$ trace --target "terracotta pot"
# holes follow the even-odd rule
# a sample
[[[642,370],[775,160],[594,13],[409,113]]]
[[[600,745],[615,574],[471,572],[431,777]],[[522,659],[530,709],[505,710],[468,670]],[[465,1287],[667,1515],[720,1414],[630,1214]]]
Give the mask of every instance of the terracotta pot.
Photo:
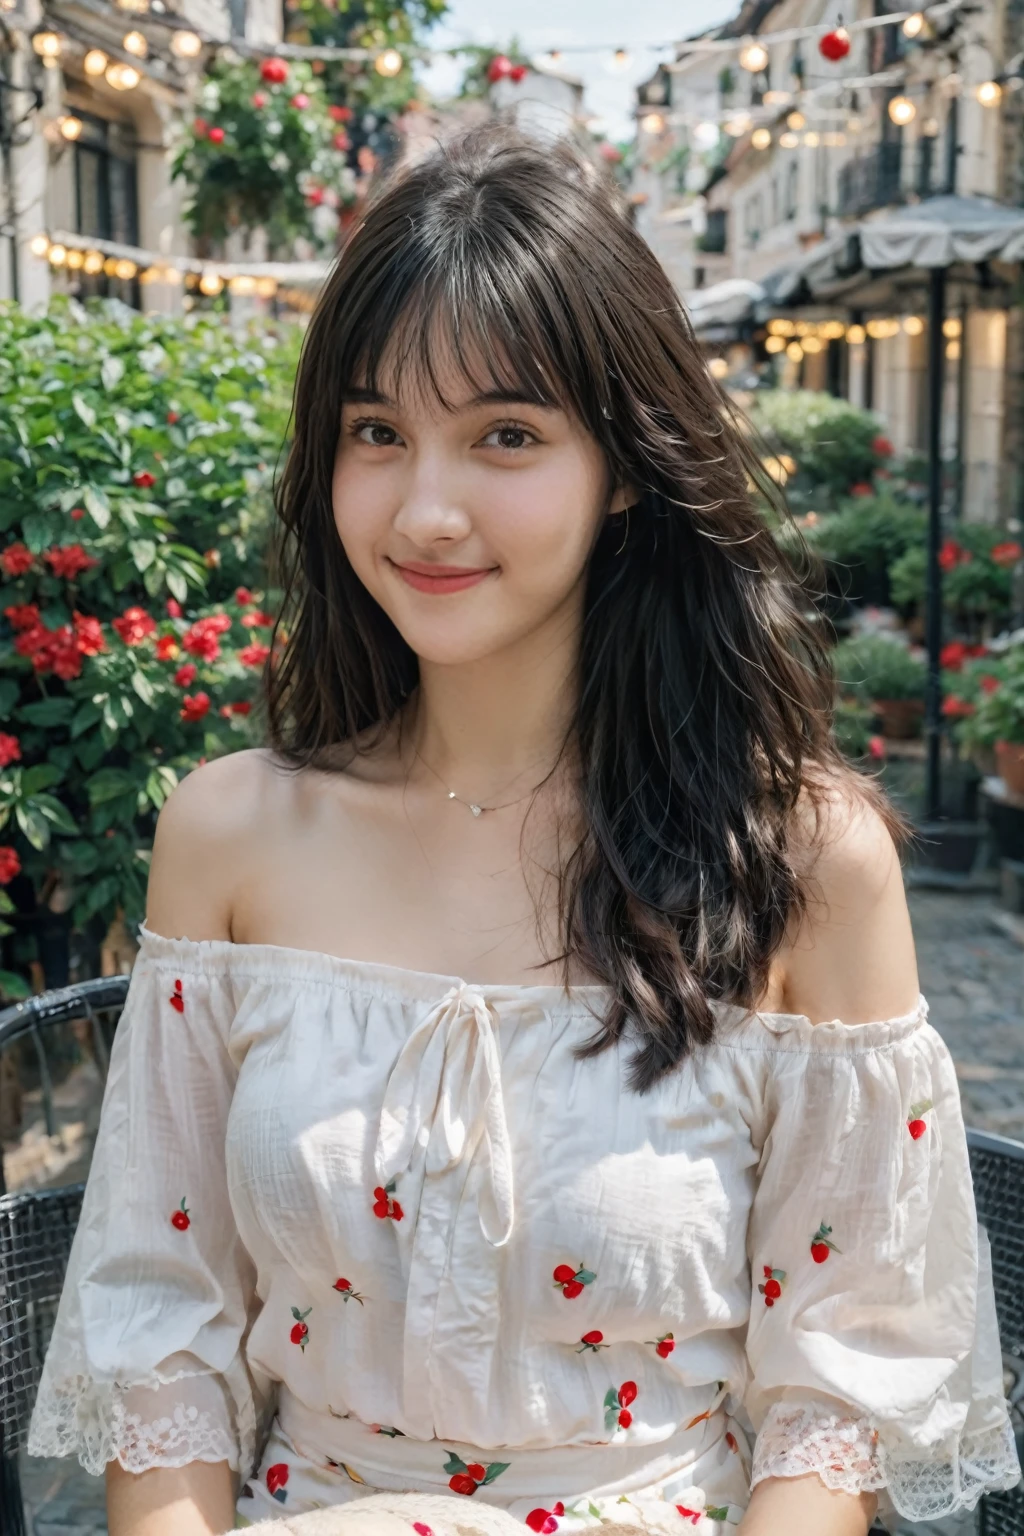
[[[910,739],[920,736],[924,713],[924,701],[919,699],[882,699],[873,701],[873,707],[881,719],[883,736],[893,739]]]
[[[1024,743],[998,741],[995,745],[995,753],[998,772],[1010,792],[1024,795]]]

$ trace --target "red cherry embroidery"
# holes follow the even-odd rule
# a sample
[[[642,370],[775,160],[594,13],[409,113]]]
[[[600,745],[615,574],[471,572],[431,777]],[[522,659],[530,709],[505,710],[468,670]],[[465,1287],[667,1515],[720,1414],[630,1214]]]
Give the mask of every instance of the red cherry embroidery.
[[[396,1187],[396,1180],[392,1179],[387,1186],[377,1186],[373,1192],[374,1199],[373,1214],[380,1219],[390,1218],[396,1221],[403,1220],[404,1213],[400,1204],[391,1198]]]
[[[417,1521],[412,1523],[412,1528],[417,1534],[417,1536],[435,1536],[430,1526],[422,1522]]]
[[[569,1264],[559,1264],[553,1272],[553,1282],[556,1287],[561,1289],[564,1297],[574,1299],[582,1293],[585,1287],[593,1283],[597,1275],[590,1271],[581,1263],[578,1269],[573,1269]]]
[[[290,1332],[290,1341],[300,1347],[304,1353],[308,1337],[308,1326],[304,1320],[310,1313],[313,1307],[308,1307],[305,1312],[300,1312],[294,1305],[291,1309],[292,1316],[296,1320]]]
[[[759,1292],[765,1297],[765,1306],[771,1308],[780,1297],[782,1293],[782,1288],[786,1280],[786,1272],[765,1264],[764,1269],[765,1280],[758,1287]]]
[[[677,1511],[684,1520],[689,1520],[695,1526],[699,1523],[703,1515],[703,1511],[694,1510],[682,1505],[676,1505]]]
[[[444,1465],[445,1472],[449,1474],[449,1486],[453,1492],[467,1496],[473,1496],[478,1487],[490,1484],[508,1468],[509,1463],[492,1462],[485,1466],[478,1463],[466,1464],[456,1453],[449,1451],[447,1461]]]
[[[565,1514],[564,1505],[560,1500],[549,1510],[541,1508],[532,1510],[525,1518],[525,1523],[540,1536],[549,1536],[558,1529],[558,1518]]]
[[[654,1347],[658,1356],[663,1359],[668,1358],[675,1349],[675,1344],[673,1332],[669,1332],[653,1340],[645,1341]]]
[[[832,1228],[822,1221],[817,1231],[811,1239],[810,1248],[812,1258],[816,1264],[824,1263],[828,1258],[830,1252],[841,1252],[830,1239]]]
[[[184,1231],[188,1229],[190,1225],[190,1217],[186,1203],[186,1197],[183,1197],[180,1206],[172,1215],[170,1219],[173,1227],[180,1231]]]
[[[927,1123],[923,1118],[924,1114],[933,1108],[933,1103],[930,1099],[915,1103],[911,1108],[907,1123],[908,1131],[912,1138],[916,1140],[925,1134],[928,1128]]]
[[[333,1285],[333,1289],[340,1294],[341,1294],[346,1303],[350,1300],[356,1300],[362,1306],[365,1300],[364,1296],[356,1291],[349,1280],[344,1278],[337,1278]]]
[[[280,1502],[284,1503],[287,1497],[285,1489],[289,1476],[289,1466],[285,1463],[277,1463],[267,1469],[266,1478],[266,1483],[269,1494]]]
[[[602,1348],[610,1347],[603,1343],[604,1337],[600,1330],[593,1330],[581,1336],[580,1347],[576,1352],[581,1353],[588,1351],[597,1352]]]
[[[184,1003],[181,980],[177,979],[174,983],[174,991],[169,998],[170,1005],[178,1012],[184,1013]]]
[[[627,1429],[631,1426],[633,1418],[630,1407],[637,1397],[637,1387],[634,1381],[626,1381],[618,1389],[610,1388],[606,1394],[604,1401],[606,1431],[614,1431],[616,1424],[619,1428]]]

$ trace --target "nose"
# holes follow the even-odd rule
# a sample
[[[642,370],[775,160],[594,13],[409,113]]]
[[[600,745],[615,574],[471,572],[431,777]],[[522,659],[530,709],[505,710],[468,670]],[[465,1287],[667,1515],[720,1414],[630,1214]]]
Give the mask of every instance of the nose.
[[[465,539],[471,530],[471,520],[458,493],[457,479],[441,453],[430,452],[413,455],[399,507],[393,519],[394,531],[419,549],[426,549],[438,544],[452,544]]]

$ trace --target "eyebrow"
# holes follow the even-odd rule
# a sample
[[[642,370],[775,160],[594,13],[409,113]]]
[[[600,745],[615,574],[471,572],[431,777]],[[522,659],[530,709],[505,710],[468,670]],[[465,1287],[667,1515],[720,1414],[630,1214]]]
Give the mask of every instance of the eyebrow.
[[[527,406],[543,409],[557,409],[553,402],[523,392],[513,393],[498,387],[478,394],[465,403],[464,409],[471,409],[486,405]],[[366,388],[350,387],[343,392],[343,404],[377,405],[397,410],[396,402],[382,392]]]

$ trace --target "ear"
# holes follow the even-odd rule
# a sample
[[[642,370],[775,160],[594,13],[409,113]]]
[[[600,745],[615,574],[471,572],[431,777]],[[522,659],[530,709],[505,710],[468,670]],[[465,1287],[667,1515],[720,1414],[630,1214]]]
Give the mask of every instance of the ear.
[[[634,505],[639,499],[639,495],[632,485],[628,484],[616,488],[609,507],[609,515],[620,515]]]

